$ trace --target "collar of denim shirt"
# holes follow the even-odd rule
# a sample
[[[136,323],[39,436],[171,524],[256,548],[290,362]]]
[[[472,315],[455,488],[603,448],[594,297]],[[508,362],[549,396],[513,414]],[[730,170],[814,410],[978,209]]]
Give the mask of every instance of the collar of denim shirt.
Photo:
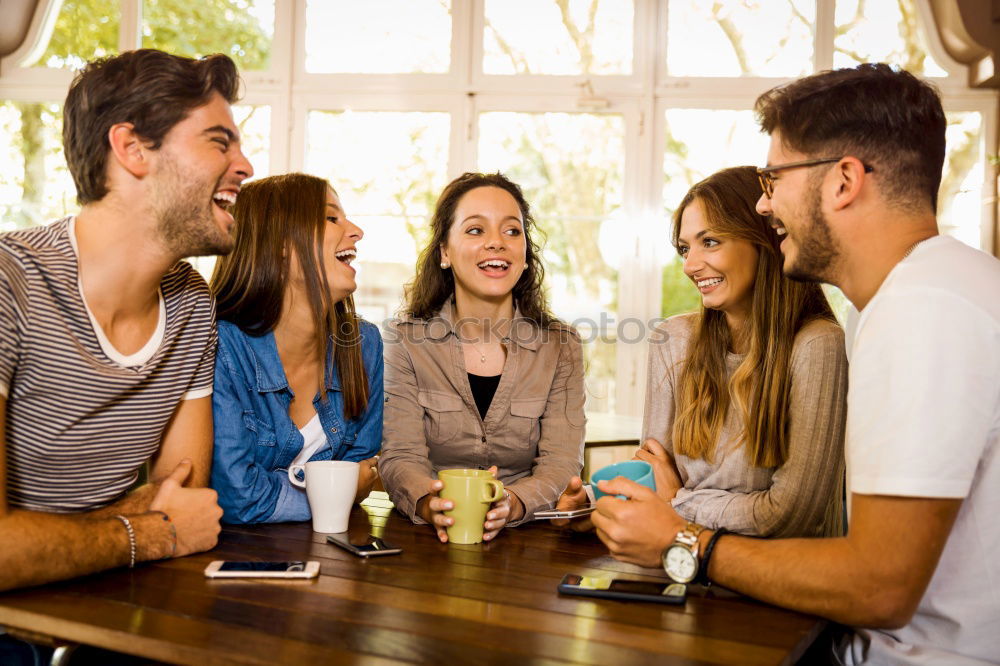
[[[261,393],[274,392],[288,389],[288,382],[277,349],[273,331],[261,336],[246,335],[247,343],[253,354],[255,369],[256,390]],[[325,386],[327,391],[341,391],[339,376],[334,365],[329,361],[332,350],[328,345],[325,373],[326,377]]]

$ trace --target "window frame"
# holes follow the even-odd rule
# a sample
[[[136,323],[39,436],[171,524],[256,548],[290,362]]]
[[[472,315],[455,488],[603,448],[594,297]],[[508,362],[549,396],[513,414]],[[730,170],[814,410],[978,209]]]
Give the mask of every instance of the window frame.
[[[275,20],[270,67],[267,71],[243,73],[245,95],[239,104],[271,106],[270,171],[275,174],[304,168],[307,118],[310,110],[405,111],[434,111],[451,113],[447,174],[450,179],[477,166],[479,113],[494,111],[529,112],[589,112],[580,106],[581,84],[589,81],[594,95],[607,101],[607,108],[594,111],[622,114],[624,125],[625,170],[622,209],[630,223],[623,229],[633,253],[619,268],[617,320],[635,317],[645,322],[659,318],[662,264],[670,255],[656,249],[650,238],[668,242],[669,222],[662,215],[665,114],[668,108],[749,109],[759,94],[792,78],[670,77],[666,72],[668,0],[634,0],[632,74],[611,76],[489,75],[483,72],[485,0],[452,0],[451,67],[445,74],[319,74],[305,72],[305,42],[307,0],[275,0]],[[62,102],[73,74],[69,71],[18,65],[44,41],[57,16],[62,0],[40,0],[23,45],[0,61],[0,99]],[[928,52],[950,76],[931,79],[940,90],[947,111],[980,113],[983,121],[983,154],[987,155],[998,140],[998,92],[968,88],[968,68],[947,57],[936,30],[926,30]],[[644,344],[617,345],[615,405],[620,414],[641,415],[645,382],[646,349]],[[835,0],[816,0],[816,26],[813,53],[813,71],[832,67]],[[997,167],[987,161],[982,184],[983,214],[980,221],[981,247],[993,248]],[[139,47],[142,0],[121,0],[119,50]],[[916,0],[922,26],[934,25],[929,0]]]

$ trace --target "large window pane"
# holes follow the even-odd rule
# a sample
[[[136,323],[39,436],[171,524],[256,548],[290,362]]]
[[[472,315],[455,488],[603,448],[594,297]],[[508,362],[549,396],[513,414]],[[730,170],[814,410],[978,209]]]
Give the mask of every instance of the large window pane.
[[[502,171],[523,188],[541,233],[535,241],[544,243],[542,252],[551,307],[560,318],[575,324],[586,342],[588,409],[614,411],[615,356],[618,273],[625,222],[621,214],[624,173],[624,124],[622,116],[574,113],[536,113],[491,112],[480,114],[479,168],[484,171]]]
[[[270,124],[271,114],[271,106],[234,105],[233,110],[234,119],[240,129],[242,149],[254,169],[254,178],[261,178],[270,174],[270,165],[269,161],[271,130]]]
[[[265,70],[269,67],[274,27],[274,0],[202,0],[198,3],[187,0],[144,0],[142,18],[142,43],[144,47],[158,48],[178,55],[198,57],[214,53],[225,53],[233,59],[241,70]]]
[[[666,112],[666,140],[664,158],[664,232],[657,237],[657,248],[663,261],[661,313],[664,317],[696,309],[700,303],[700,296],[682,270],[682,264],[670,243],[673,211],[692,185],[725,167],[763,164],[766,160],[769,138],[761,133],[750,110],[672,109]]]
[[[798,0],[754,2],[743,0],[671,0],[668,4],[668,73],[672,76],[753,76],[792,77],[811,73],[812,67],[815,15],[815,0]]]
[[[947,76],[946,72],[937,65],[928,53],[923,28],[920,24],[915,0],[898,0],[891,2],[866,2],[862,0],[837,0],[835,16],[834,67],[851,67],[863,62],[885,62],[897,65],[919,76]]]
[[[53,32],[44,52],[38,60],[25,64],[44,67],[78,69],[87,61],[116,53],[119,39],[119,0],[65,0],[62,4]]]
[[[312,73],[446,73],[450,70],[451,17],[451,0],[308,0],[306,12],[305,69]]]
[[[75,186],[66,166],[61,143],[62,117],[61,105],[48,103],[4,102],[0,104],[0,154],[9,156],[0,165],[0,232],[42,224],[77,210]]]
[[[941,185],[939,190],[938,213],[939,228],[942,232],[953,236],[975,248],[981,248],[981,228],[983,207],[982,188],[984,178],[982,114],[972,112],[964,113],[947,113],[946,144],[946,156]]]
[[[438,194],[447,182],[447,169],[450,114],[435,112],[358,112],[310,111],[307,122],[308,144],[305,171],[328,179],[339,194],[348,216],[367,234],[358,247],[358,289],[354,297],[358,310],[371,321],[380,322],[395,314],[401,302],[403,284],[412,279],[417,255],[429,236],[429,218]]]
[[[625,75],[632,73],[633,31],[633,0],[486,0],[483,69],[486,74]]]

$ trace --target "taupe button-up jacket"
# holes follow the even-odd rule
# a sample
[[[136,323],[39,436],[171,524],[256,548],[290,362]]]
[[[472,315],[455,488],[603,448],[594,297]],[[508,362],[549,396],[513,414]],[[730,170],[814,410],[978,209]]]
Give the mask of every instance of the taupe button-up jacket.
[[[553,506],[570,478],[582,469],[585,418],[582,350],[578,335],[563,323],[543,330],[517,313],[508,338],[503,339],[508,355],[497,390],[484,420],[480,417],[469,383],[460,340],[455,330],[453,306],[448,302],[433,320],[402,318],[390,323],[385,335],[385,400],[382,454],[379,463],[379,474],[396,507],[416,522],[424,522],[415,515],[416,504],[441,469],[498,467],[498,478],[525,504],[525,521],[536,511]]]

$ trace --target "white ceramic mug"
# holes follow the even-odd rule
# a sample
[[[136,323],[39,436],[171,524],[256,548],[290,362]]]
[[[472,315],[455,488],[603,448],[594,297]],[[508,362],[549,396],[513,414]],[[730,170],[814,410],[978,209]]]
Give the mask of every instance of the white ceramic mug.
[[[350,512],[356,493],[359,474],[359,463],[344,461],[313,461],[303,464],[293,464],[288,469],[288,476],[293,485],[305,488],[312,516],[313,531],[323,533],[347,532]],[[297,478],[298,471],[304,472],[304,481]]]

